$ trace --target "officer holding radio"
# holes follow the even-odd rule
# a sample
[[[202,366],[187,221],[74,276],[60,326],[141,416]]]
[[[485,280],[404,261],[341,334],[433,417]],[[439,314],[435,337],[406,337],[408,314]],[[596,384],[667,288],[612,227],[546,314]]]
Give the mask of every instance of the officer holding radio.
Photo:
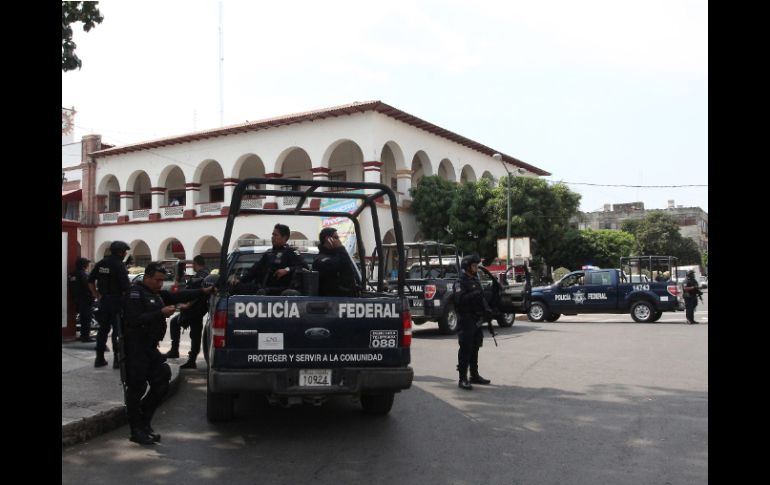
[[[193,301],[211,292],[213,287],[191,290],[183,290],[173,293],[161,289],[166,276],[166,270],[161,262],[151,262],[146,267],[142,282],[132,284],[125,299],[123,326],[123,346],[121,358],[121,377],[123,381],[126,406],[131,433],[130,440],[142,444],[151,444],[160,441],[160,435],[154,432],[151,426],[151,419],[155,410],[168,391],[171,372],[165,357],[158,349],[158,344],[166,332],[166,319],[178,310],[175,303]],[[149,391],[145,394],[149,382]]]
[[[319,296],[355,296],[357,286],[353,264],[347,251],[340,240],[336,229],[328,227],[319,232],[319,254],[313,262],[313,270],[319,272]]]

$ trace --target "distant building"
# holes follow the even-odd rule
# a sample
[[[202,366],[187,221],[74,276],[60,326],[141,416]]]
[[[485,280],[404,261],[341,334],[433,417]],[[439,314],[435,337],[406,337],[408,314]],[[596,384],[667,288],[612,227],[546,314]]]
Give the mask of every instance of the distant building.
[[[604,204],[604,209],[600,211],[581,213],[570,221],[572,227],[579,229],[621,229],[622,222],[631,219],[641,219],[651,212],[663,212],[673,217],[679,226],[680,235],[693,240],[701,252],[708,250],[708,214],[699,207],[689,207],[675,206],[675,200],[668,200],[667,209],[657,209],[645,210],[643,202],[634,202],[619,204]]]

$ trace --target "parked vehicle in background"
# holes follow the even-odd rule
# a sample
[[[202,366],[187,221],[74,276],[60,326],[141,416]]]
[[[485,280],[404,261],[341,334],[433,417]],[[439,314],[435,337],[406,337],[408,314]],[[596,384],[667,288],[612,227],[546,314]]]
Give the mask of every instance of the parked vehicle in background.
[[[454,283],[459,280],[460,270],[460,257],[455,245],[430,241],[404,243],[407,272],[406,286],[405,290],[414,324],[421,325],[429,321],[437,321],[441,333],[452,334],[457,331],[457,315],[452,297],[454,293]],[[487,300],[493,312],[493,317],[501,327],[510,327],[515,322],[515,313],[503,303],[511,300],[503,297],[504,290],[508,285],[500,285],[490,272],[480,266],[478,275]],[[392,244],[383,244],[385,267],[384,275],[388,277],[387,282],[389,288],[393,291],[398,281],[392,279],[399,259],[395,257],[396,246]],[[370,273],[374,273],[374,268],[370,265]],[[375,259],[376,251],[372,258],[372,263]]]
[[[600,269],[573,271],[564,276],[560,281],[552,285],[533,288],[528,316],[531,321],[556,321],[562,314],[573,315],[588,313],[629,313],[636,322],[655,322],[661,317],[663,312],[683,310],[684,306],[681,286],[672,280],[671,275],[675,274],[677,258],[672,256],[636,256],[621,258],[620,269]],[[642,276],[653,275],[657,276],[644,283]],[[639,282],[631,282],[636,278]]]
[[[174,292],[181,288],[184,288],[188,278],[186,271],[187,266],[192,264],[192,260],[186,260],[170,259],[161,261],[166,269],[167,272],[161,289]],[[130,274],[129,276],[131,284],[143,281],[144,276],[144,272]]]
[[[700,288],[704,289],[708,287],[708,277],[705,275],[703,275],[698,278]]]
[[[673,279],[679,284],[683,284],[689,271],[694,271],[696,280],[700,281],[700,278],[703,276],[700,269],[700,265],[686,265],[682,266],[678,266],[676,273]]]

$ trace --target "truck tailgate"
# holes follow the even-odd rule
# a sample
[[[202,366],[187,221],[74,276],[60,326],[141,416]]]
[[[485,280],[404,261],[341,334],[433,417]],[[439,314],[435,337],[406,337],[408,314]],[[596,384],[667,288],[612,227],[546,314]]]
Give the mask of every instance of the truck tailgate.
[[[237,295],[229,298],[226,305],[228,316],[224,347],[216,349],[215,368],[254,368],[371,367],[403,366],[409,362],[409,349],[401,347],[403,328],[400,299],[394,298],[370,298],[366,299],[268,296]]]

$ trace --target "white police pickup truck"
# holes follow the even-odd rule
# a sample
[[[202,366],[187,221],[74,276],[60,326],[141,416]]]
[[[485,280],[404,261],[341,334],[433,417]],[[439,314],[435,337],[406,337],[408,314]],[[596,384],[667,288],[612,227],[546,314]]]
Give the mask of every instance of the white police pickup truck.
[[[382,277],[375,281],[361,282],[355,297],[322,297],[317,295],[317,272],[303,272],[302,294],[295,296],[276,296],[231,294],[227,281],[238,269],[237,258],[227,256],[234,219],[240,214],[261,214],[347,218],[354,223],[358,255],[366,255],[358,218],[365,209],[369,209],[375,229],[375,245],[381,247],[376,201],[380,198],[389,201],[397,246],[403,262],[403,237],[396,204],[396,196],[388,186],[373,183],[286,179],[247,178],[235,187],[222,243],[221,263],[216,295],[210,301],[209,321],[204,332],[208,366],[207,399],[207,416],[210,421],[224,421],[233,418],[235,397],[244,392],[263,394],[272,403],[287,405],[306,403],[319,405],[332,396],[351,396],[360,400],[363,410],[370,414],[387,414],[393,405],[395,393],[411,387],[414,372],[410,366],[411,320],[408,303],[404,293],[405,265],[398,266],[396,292],[389,292]],[[296,207],[283,209],[243,208],[240,203],[244,195],[298,197]],[[308,209],[302,207],[308,198],[356,199],[359,207],[351,213]],[[369,194],[348,192],[314,192],[318,189],[371,189]],[[289,186],[288,190],[248,189],[252,186]],[[359,270],[364,267],[363,261],[358,261]]]

